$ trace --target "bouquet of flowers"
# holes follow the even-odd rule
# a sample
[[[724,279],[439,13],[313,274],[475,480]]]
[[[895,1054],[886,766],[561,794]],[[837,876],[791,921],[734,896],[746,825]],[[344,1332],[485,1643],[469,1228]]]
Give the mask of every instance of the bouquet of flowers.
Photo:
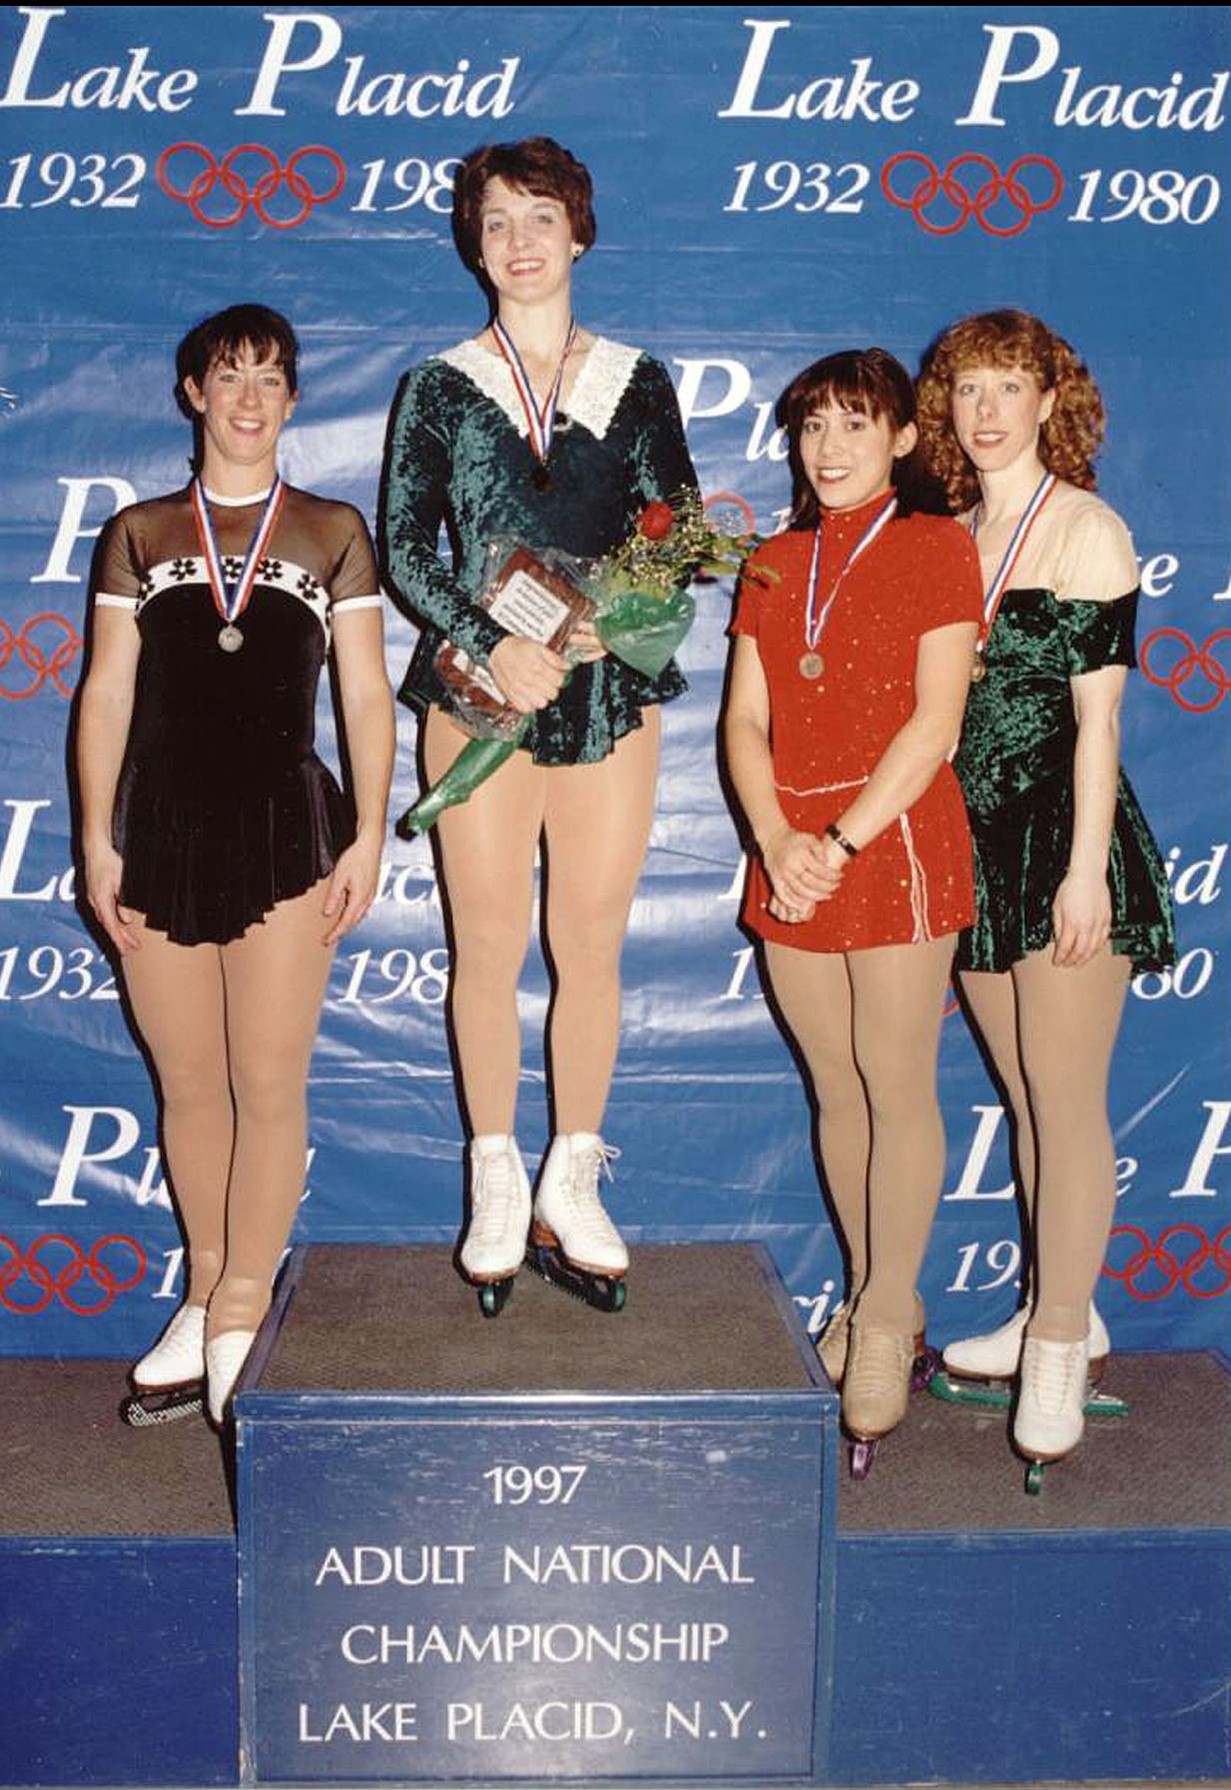
[[[567,655],[569,635],[581,619],[591,620],[605,650],[650,679],[660,675],[685,638],[695,618],[695,604],[687,587],[693,577],[737,572],[759,540],[753,535],[724,532],[710,521],[699,493],[690,487],[669,499],[649,503],[626,540],[598,561],[582,562],[557,553],[537,556],[521,545],[495,544],[481,600],[492,615],[515,632],[531,635]],[[454,693],[455,716],[473,736],[450,768],[400,819],[395,830],[408,839],[431,828],[444,808],[462,803],[510,756],[527,732],[531,719],[509,706],[490,675],[447,643],[437,656],[437,672]]]

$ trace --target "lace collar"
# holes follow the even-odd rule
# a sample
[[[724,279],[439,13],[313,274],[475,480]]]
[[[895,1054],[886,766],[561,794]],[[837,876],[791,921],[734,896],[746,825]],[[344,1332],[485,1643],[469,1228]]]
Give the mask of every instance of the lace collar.
[[[596,335],[562,410],[599,440],[604,439],[640,356],[640,350]],[[505,360],[486,351],[473,337],[442,353],[439,358],[468,378],[488,398],[497,405],[522,438],[528,436],[527,423]]]

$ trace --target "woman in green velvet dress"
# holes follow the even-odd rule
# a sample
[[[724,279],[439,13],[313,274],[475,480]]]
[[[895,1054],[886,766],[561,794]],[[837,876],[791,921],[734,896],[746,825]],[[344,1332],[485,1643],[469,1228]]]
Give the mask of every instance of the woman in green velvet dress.
[[[568,1262],[602,1280],[609,1303],[621,1303],[628,1252],[597,1195],[598,1177],[609,1157],[600,1132],[618,1041],[622,942],[653,816],[659,737],[658,706],[685,688],[674,665],[651,681],[604,654],[592,630],[573,637],[576,670],[548,647],[509,633],[477,604],[489,542],[502,538],[588,557],[606,553],[626,538],[645,504],[696,485],[675,397],[666,369],[642,353],[579,327],[572,314],[572,268],[595,240],[589,172],[550,138],[482,148],[464,161],[454,186],[454,232],[461,256],[489,296],[491,320],[477,335],[413,368],[400,388],[391,420],[382,521],[385,559],[395,600],[424,630],[400,695],[423,713],[427,781],[435,783],[467,743],[432,661],[446,638],[487,669],[509,701],[532,720],[520,750],[464,804],[442,815],[438,831],[453,926],[451,1008],[470,1145],[470,1223],[460,1259],[466,1275],[484,1287],[505,1286],[522,1258],[531,1216],[529,1186],[514,1133],[521,1056],[516,987],[530,932],[535,852],[542,836],[547,862],[547,932],[555,984],[548,1032],[554,1136],[535,1191],[536,1230],[558,1241]],[[437,556],[442,520],[455,547],[452,569]]]
[[[1013,1108],[1019,1165],[1033,1226],[1033,1298],[1000,1330],[947,1348],[947,1367],[986,1378],[1020,1374],[1014,1444],[1033,1463],[1062,1457],[1081,1440],[1088,1376],[1098,1378],[1109,1342],[1091,1302],[1115,1209],[1115,1155],[1106,1108],[1109,1068],[1130,975],[1174,960],[1173,916],[1161,857],[1118,761],[1120,701],[1133,656],[1138,568],[1127,528],[1094,491],[1093,459],[1103,435],[1103,407],[1095,382],[1069,345],[1029,314],[1004,310],[963,320],[944,333],[926,356],[920,387],[921,443],[976,540],[985,580],[985,613],[956,768],[970,815],[975,848],[977,921],[957,950],[962,989]]]

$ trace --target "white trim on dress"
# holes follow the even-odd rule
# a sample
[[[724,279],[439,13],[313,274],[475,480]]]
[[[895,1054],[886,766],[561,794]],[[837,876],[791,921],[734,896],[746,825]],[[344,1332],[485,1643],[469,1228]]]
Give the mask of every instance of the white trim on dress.
[[[605,437],[642,354],[638,349],[597,335],[593,340],[567,399],[561,402],[561,411],[572,421],[583,425],[599,441]],[[528,423],[509,368],[504,358],[489,353],[472,337],[436,357],[464,375],[481,393],[497,406],[522,438],[528,438]]]

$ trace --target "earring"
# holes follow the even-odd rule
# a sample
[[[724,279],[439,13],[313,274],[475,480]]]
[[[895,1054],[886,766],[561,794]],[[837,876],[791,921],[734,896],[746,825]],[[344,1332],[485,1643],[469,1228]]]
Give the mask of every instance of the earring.
[[[573,244],[572,251],[572,258],[574,261],[578,260],[583,252],[579,246]]]

